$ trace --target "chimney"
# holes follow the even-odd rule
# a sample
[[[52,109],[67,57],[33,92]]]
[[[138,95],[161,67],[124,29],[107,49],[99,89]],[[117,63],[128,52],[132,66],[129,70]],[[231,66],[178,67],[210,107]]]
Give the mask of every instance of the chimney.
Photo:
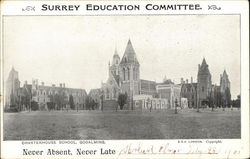
[[[41,82],[41,85],[44,86],[44,82]]]
[[[188,79],[186,79],[186,83],[188,83]]]
[[[65,83],[63,83],[63,88],[65,88]]]
[[[52,84],[52,87],[55,87],[55,84]]]
[[[193,83],[193,77],[191,77],[191,83]]]
[[[62,83],[60,83],[60,87],[62,87]]]

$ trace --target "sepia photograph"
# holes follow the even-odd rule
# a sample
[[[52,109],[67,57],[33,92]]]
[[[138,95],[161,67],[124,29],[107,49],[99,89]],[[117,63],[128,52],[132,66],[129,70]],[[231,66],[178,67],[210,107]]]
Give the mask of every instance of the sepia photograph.
[[[223,14],[211,15],[183,15],[122,15],[64,16],[3,16],[2,20],[3,80],[4,95],[3,114],[3,141],[36,140],[131,140],[170,139],[241,139],[241,26],[240,15],[236,14],[227,15]]]

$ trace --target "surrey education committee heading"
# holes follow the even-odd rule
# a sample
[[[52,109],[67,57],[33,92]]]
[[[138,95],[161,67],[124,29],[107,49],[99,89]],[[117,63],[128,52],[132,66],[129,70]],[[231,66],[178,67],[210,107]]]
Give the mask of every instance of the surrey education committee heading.
[[[87,4],[83,6],[79,5],[59,5],[43,4],[41,10],[44,11],[78,11],[82,10],[89,11],[138,11],[142,9],[149,10],[147,11],[160,10],[185,10],[200,10],[203,8],[198,4],[153,4],[149,3],[149,4],[142,5],[136,4],[131,5],[119,4]]]

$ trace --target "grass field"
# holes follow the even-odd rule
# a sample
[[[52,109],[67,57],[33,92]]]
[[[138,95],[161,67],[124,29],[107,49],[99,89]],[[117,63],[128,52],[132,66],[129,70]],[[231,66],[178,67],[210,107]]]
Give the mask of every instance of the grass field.
[[[49,112],[45,111],[15,113],[4,113],[4,140],[43,140],[78,139],[156,139],[188,139],[211,138],[222,138],[226,139],[233,138],[241,138],[241,127],[240,110],[234,110],[232,111],[229,109],[225,111],[219,110],[213,111],[205,109],[198,113],[192,109],[188,109],[186,110],[179,110],[178,114],[174,114],[174,110],[155,111],[151,112],[133,111],[104,112],[96,111],[82,111],[78,112],[74,111],[69,112],[57,111],[53,111]]]

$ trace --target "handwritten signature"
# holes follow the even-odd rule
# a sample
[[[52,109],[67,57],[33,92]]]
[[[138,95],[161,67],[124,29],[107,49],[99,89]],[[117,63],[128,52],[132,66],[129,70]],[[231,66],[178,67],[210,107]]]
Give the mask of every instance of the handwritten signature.
[[[184,145],[178,146],[171,146],[170,143],[168,143],[160,145],[143,145],[142,141],[138,143],[131,143],[127,145],[123,148],[121,150],[119,153],[119,155],[139,154],[143,155],[146,154],[187,154],[200,155],[205,154],[209,155],[224,154],[228,157],[231,155],[235,155],[240,154],[240,150],[234,149],[224,149],[224,150],[217,146],[211,146],[199,147],[199,145],[194,145],[190,144],[185,146]]]
[[[124,148],[120,151],[119,155],[126,154],[172,154],[179,153],[180,151],[179,149],[171,148],[169,143],[166,144],[156,148],[154,145],[150,145],[149,147],[142,146],[144,145],[141,143],[139,143],[135,145],[131,143],[129,144]]]

